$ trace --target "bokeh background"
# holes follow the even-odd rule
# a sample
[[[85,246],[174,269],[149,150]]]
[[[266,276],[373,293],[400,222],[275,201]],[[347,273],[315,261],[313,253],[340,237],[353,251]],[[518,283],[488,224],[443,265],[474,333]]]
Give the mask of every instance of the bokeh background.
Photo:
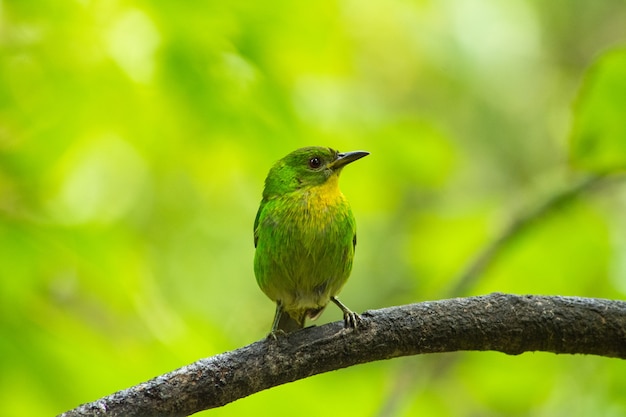
[[[463,291],[454,291],[457,278],[481,249],[517,218],[585,176],[618,171],[626,166],[626,51],[626,8],[621,0],[532,0],[236,1],[4,0],[0,2],[0,415],[53,415],[197,360],[254,342],[267,334],[275,308],[258,288],[254,280],[252,226],[266,174],[273,162],[299,146],[323,145],[345,150],[367,149],[372,154],[343,171],[342,188],[352,204],[360,232],[353,275],[340,296],[345,303],[357,311],[448,297],[500,292],[626,298],[626,185],[619,182],[579,196],[547,213],[511,239]],[[343,416],[620,416],[626,414],[626,362],[614,359],[533,353],[513,357],[491,352],[464,352],[397,359],[340,370],[265,391],[200,415]],[[340,310],[329,307],[320,322],[340,320]]]

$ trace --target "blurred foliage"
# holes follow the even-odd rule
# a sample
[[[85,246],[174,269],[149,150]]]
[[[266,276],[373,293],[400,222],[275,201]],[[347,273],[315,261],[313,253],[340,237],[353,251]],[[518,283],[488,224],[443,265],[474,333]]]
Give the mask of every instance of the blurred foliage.
[[[626,79],[624,75],[626,71],[626,48],[608,54],[600,59],[590,71],[591,75],[579,100],[575,116],[574,131],[572,137],[572,155],[574,162],[587,169],[601,172],[605,172],[617,169],[622,171],[626,166],[626,125],[621,118],[626,112]]]
[[[359,244],[352,276],[341,298],[356,311],[437,298],[485,293],[493,291],[623,298],[626,294],[626,189],[620,183],[562,205],[511,241],[466,294],[446,293],[471,258],[523,211],[584,173],[623,170],[626,160],[624,49],[626,12],[622,1],[444,1],[194,2],[123,0],[26,1],[0,0],[0,415],[52,415],[200,359],[264,338],[275,309],[256,286],[252,268],[252,226],[267,171],[273,162],[297,147],[319,143],[343,150],[366,149],[372,155],[343,172],[342,188],[352,203],[359,229]],[[398,416],[411,415],[606,416],[626,414],[626,363],[613,359],[536,353],[514,357],[484,352],[405,358],[329,373],[266,391],[202,415],[321,415]],[[341,319],[338,309],[327,309],[321,322]]]

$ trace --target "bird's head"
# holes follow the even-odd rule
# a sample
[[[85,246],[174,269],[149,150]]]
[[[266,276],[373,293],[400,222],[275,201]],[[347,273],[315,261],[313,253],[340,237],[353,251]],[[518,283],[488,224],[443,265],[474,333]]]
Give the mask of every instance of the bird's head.
[[[275,163],[268,175],[265,182],[264,198],[268,198],[275,195],[280,195],[298,190],[302,188],[321,185],[325,183],[331,178],[337,178],[343,167],[369,154],[365,151],[357,151],[341,153],[333,149],[324,147],[306,147],[295,150]]]

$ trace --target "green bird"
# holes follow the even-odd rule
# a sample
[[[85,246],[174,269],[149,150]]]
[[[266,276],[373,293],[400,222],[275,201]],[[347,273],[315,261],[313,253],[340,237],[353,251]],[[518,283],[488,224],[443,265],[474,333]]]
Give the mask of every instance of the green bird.
[[[270,335],[274,335],[278,332],[290,332],[304,327],[306,318],[313,320],[319,317],[330,300],[343,311],[345,327],[356,328],[361,318],[339,301],[336,297],[348,278],[352,268],[356,239],[356,224],[349,203],[339,189],[338,180],[343,167],[369,154],[363,151],[341,153],[330,148],[320,147],[305,147],[294,151],[278,161],[270,170],[265,182],[262,200],[254,224],[254,242],[256,249],[254,263],[254,270],[259,287],[272,300],[276,302],[276,311]]]

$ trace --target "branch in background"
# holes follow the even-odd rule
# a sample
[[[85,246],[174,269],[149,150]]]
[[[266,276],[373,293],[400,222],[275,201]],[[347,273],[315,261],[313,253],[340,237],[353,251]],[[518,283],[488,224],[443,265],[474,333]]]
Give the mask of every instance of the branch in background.
[[[367,362],[409,355],[466,350],[491,350],[516,355],[530,350],[572,354],[591,354],[626,359],[626,302],[574,297],[521,296],[502,294],[492,294],[487,296],[443,300],[382,309],[364,313],[364,326],[357,331],[344,329],[340,322],[309,328],[274,339],[268,338],[239,349],[201,360],[172,372],[64,413],[59,417],[94,416],[186,416],[202,410],[217,407],[266,389],[310,376]]]
[[[473,285],[478,278],[502,251],[508,243],[530,226],[550,212],[584,193],[610,182],[623,180],[626,176],[620,175],[611,176],[597,175],[585,178],[568,186],[563,189],[552,194],[546,199],[519,216],[495,239],[484,248],[464,270],[455,281],[455,285],[446,292],[451,296],[457,296],[466,293]]]

